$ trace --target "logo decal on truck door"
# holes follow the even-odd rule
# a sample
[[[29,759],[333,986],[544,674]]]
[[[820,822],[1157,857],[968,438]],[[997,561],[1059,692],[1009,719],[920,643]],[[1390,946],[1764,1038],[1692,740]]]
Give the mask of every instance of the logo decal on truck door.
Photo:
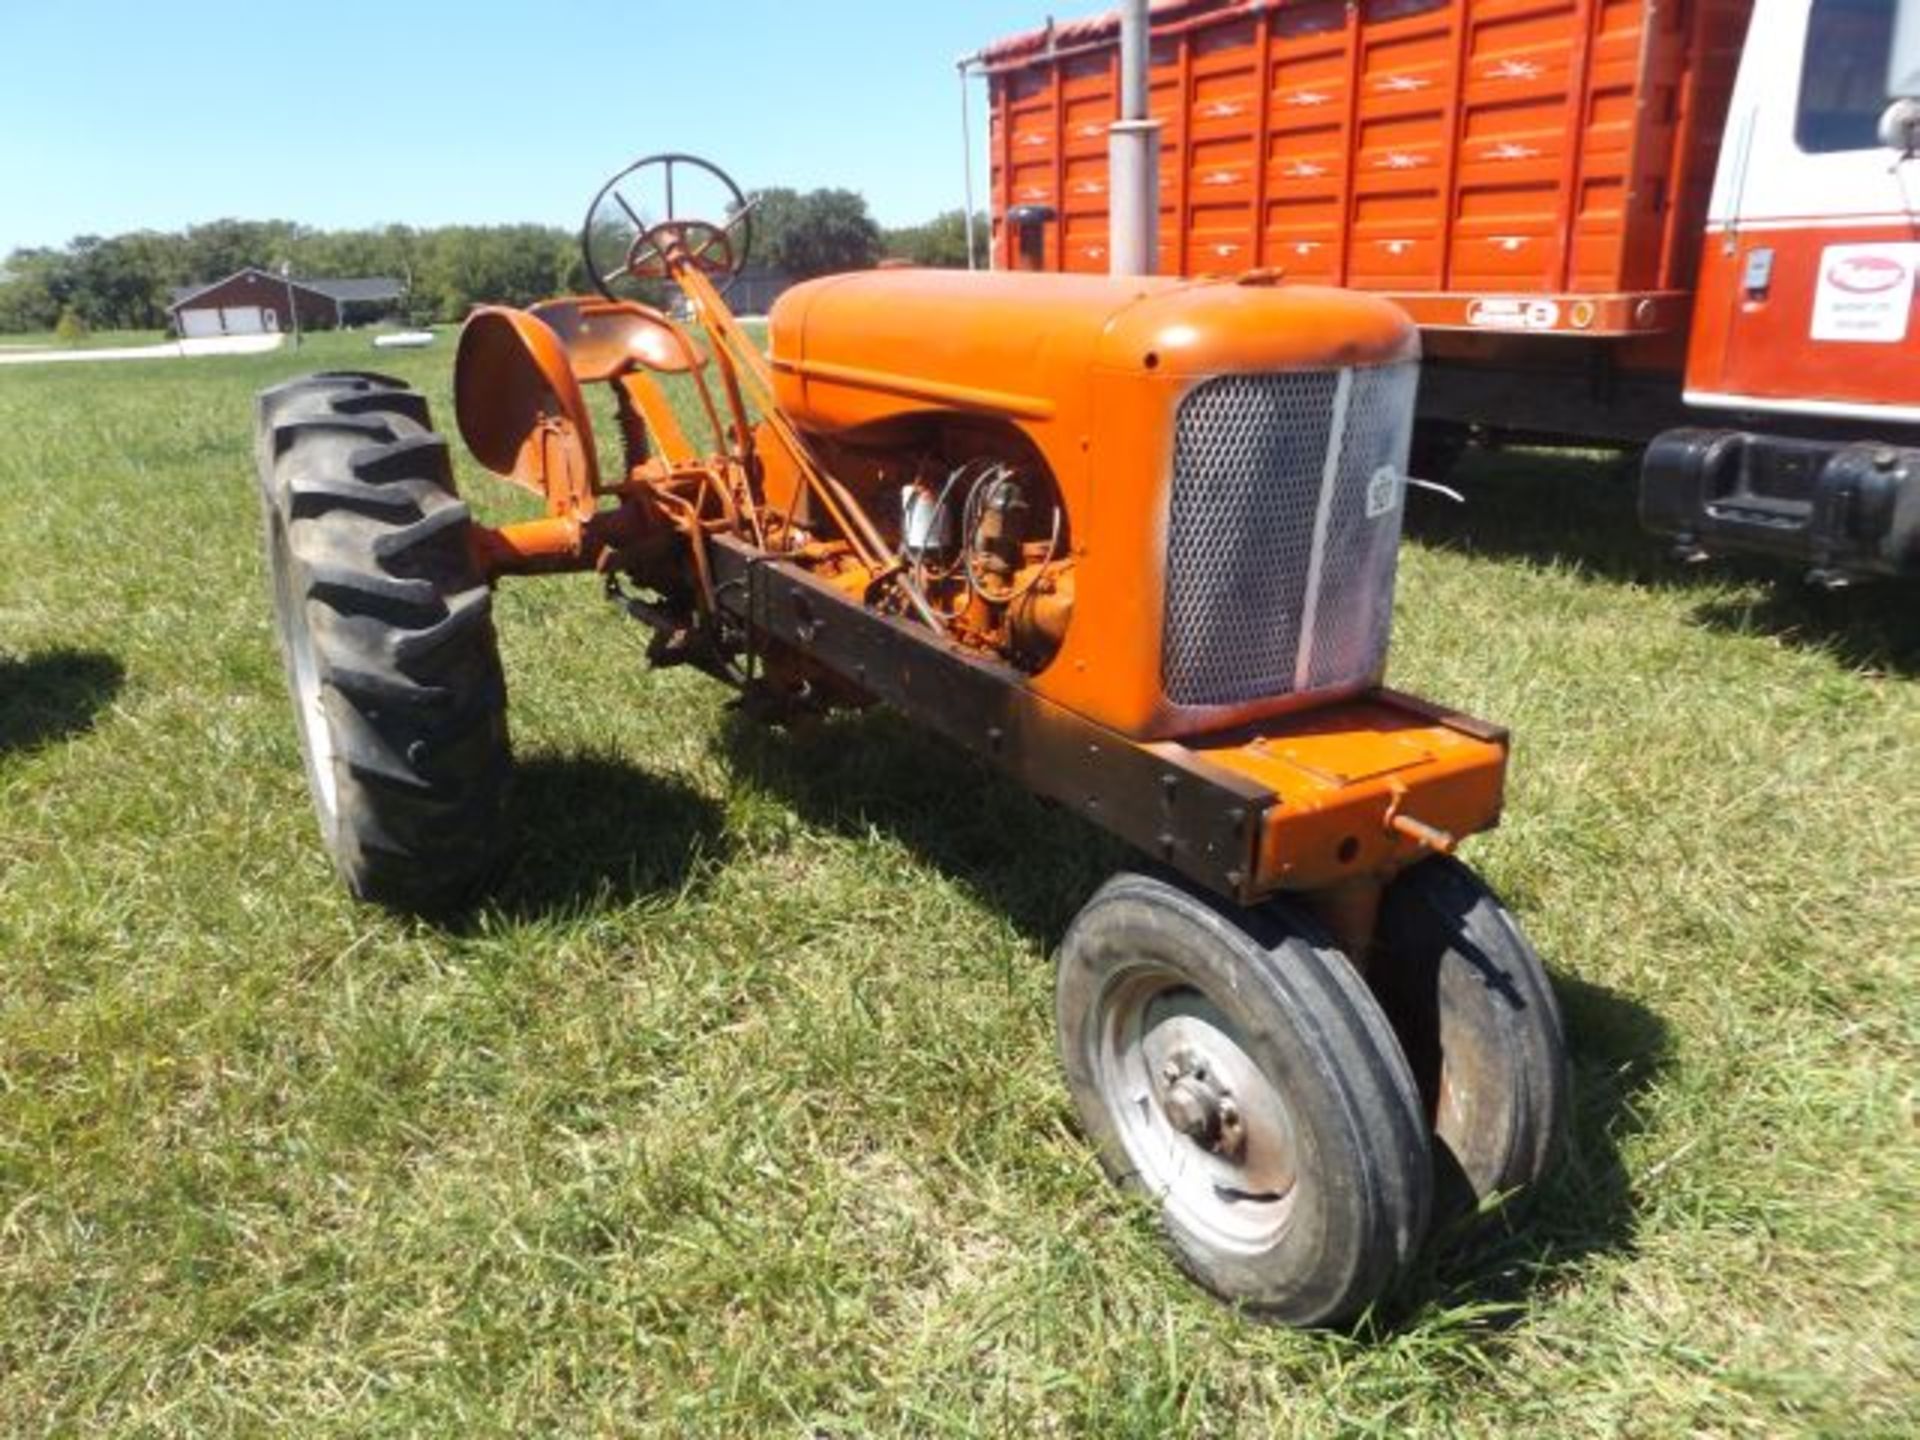
[[[1526,330],[1550,330],[1556,328],[1560,319],[1560,308],[1555,300],[1523,297],[1477,297],[1468,304],[1466,315],[1468,325],[1479,328]]]
[[[1401,493],[1401,478],[1396,468],[1390,463],[1377,468],[1369,478],[1365,501],[1365,513],[1368,519],[1375,519],[1392,512],[1399,504]]]
[[[1869,253],[1840,259],[1828,267],[1827,275],[1832,284],[1840,289],[1859,294],[1872,294],[1890,289],[1906,279],[1907,269],[1900,263],[1882,255]]]
[[[1866,343],[1898,343],[1906,338],[1914,296],[1916,270],[1920,270],[1920,244],[1912,243],[1829,245],[1822,250],[1810,331],[1813,340]]]

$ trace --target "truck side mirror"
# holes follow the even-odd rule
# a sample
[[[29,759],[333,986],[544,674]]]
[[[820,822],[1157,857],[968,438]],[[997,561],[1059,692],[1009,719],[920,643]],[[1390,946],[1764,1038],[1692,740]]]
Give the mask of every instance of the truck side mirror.
[[[1883,112],[1878,123],[1878,137],[1881,144],[1891,149],[1904,158],[1920,154],[1920,99],[1898,98],[1891,101]]]

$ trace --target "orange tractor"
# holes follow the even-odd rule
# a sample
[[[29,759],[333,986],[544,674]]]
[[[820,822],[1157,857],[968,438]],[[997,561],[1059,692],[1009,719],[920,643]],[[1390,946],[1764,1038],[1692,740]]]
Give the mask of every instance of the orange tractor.
[[[581,240],[601,294],[473,313],[460,338],[455,381],[457,426],[479,463],[542,497],[542,518],[487,528],[460,501],[423,397],[379,375],[315,374],[260,396],[257,450],[277,614],[310,786],[328,850],[355,895],[407,909],[440,910],[468,899],[499,861],[510,752],[490,593],[507,576],[591,571],[618,608],[650,629],[653,664],[690,664],[752,694],[761,715],[885,703],[1139,849],[1143,865],[1101,887],[1058,946],[1057,1014],[1066,1081],[1105,1167],[1156,1204],[1178,1259],[1210,1291],[1274,1318],[1303,1325],[1349,1317],[1375,1299],[1420,1247],[1434,1213],[1484,1207],[1541,1179],[1563,1129],[1567,1087],[1561,1026],[1543,965],[1499,900],[1450,852],[1499,817],[1507,744],[1501,729],[1382,687],[1417,368],[1417,331],[1389,302],[1253,273],[1232,282],[890,269],[812,280],[778,300],[763,354],[722,301],[749,248],[753,211],[731,181],[704,161],[668,154],[623,170],[594,201]],[[604,466],[585,395],[606,386],[621,460]],[[628,297],[678,287],[689,322]],[[684,202],[703,184],[718,196],[703,220]]]

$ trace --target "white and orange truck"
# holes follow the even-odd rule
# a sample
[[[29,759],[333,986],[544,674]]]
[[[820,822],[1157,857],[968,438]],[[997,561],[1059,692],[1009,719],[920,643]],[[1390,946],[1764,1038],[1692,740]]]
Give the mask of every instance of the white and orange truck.
[[[999,41],[961,63],[988,78],[994,265],[1106,271],[1127,173],[1141,172],[1160,272],[1191,275],[1261,271],[1388,294],[1422,326],[1425,357],[1416,456],[1438,461],[1470,437],[1604,443],[1641,448],[1641,519],[1692,554],[1745,551],[1788,557],[1827,581],[1920,573],[1920,329],[1914,318],[1920,225],[1920,0],[1158,0],[1147,23],[1146,98],[1130,128],[1145,132],[1158,158],[1116,170],[1123,96],[1119,16],[1055,24]]]

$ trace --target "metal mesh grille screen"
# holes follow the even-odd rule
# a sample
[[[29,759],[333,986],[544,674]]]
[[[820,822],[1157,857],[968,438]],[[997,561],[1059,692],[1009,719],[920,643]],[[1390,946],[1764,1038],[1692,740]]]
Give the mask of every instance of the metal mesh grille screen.
[[[1202,383],[1184,397],[1177,417],[1168,534],[1162,677],[1167,699],[1185,705],[1231,704],[1304,690],[1364,684],[1377,678],[1384,660],[1400,531],[1401,484],[1410,436],[1417,367],[1409,364],[1368,369],[1229,376]]]

